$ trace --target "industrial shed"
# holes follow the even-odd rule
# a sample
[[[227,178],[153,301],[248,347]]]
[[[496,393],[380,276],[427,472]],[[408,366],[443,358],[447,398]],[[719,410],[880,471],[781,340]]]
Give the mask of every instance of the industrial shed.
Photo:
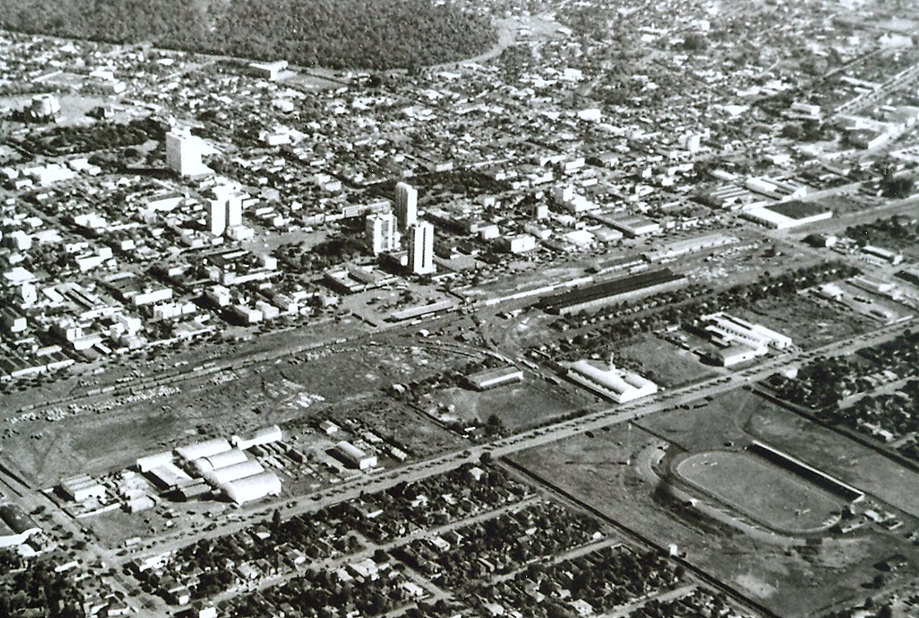
[[[606,370],[597,367],[584,359],[571,364],[568,370],[568,377],[581,385],[618,403],[623,403],[656,393],[658,389],[654,383],[634,373],[620,370],[612,367]]]
[[[189,445],[176,449],[176,453],[185,460],[190,462],[201,458],[210,457],[223,452],[228,451],[232,448],[228,441],[222,438],[217,438]]]
[[[40,532],[40,529],[28,515],[17,504],[8,504],[0,506],[0,548],[11,547],[18,546],[26,542],[31,535]]]
[[[205,472],[203,474],[204,479],[215,486],[219,486],[232,481],[262,473],[264,470],[263,466],[256,460],[245,460],[245,461],[232,465]]]
[[[171,451],[166,451],[139,458],[136,461],[136,466],[141,473],[145,473],[153,468],[164,465],[173,461],[173,455]]]
[[[482,391],[501,386],[506,384],[517,383],[523,381],[523,372],[515,366],[507,366],[495,369],[487,370],[468,375],[466,379],[469,384],[477,390]]]
[[[242,450],[236,449],[232,449],[214,455],[197,459],[193,463],[195,469],[201,474],[247,461],[248,457]]]
[[[100,499],[105,497],[106,493],[104,486],[95,479],[86,474],[83,474],[65,479],[61,482],[61,488],[68,498],[77,502],[83,502],[91,498],[95,498]]]
[[[280,442],[283,438],[283,434],[279,426],[275,425],[263,428],[258,430],[249,438],[244,438],[236,435],[232,436],[231,441],[236,448],[245,450],[253,446],[258,446],[275,442]]]
[[[147,472],[147,476],[158,486],[168,490],[187,485],[192,483],[192,478],[181,469],[171,462],[163,465],[152,468]]]
[[[281,483],[277,476],[271,471],[266,471],[262,473],[221,484],[220,488],[232,501],[241,504],[261,499],[267,496],[281,494]]]
[[[187,501],[210,494],[211,488],[201,479],[198,480],[190,484],[178,488],[178,496],[183,500]]]
[[[540,301],[540,305],[545,311],[565,316],[583,311],[593,311],[625,301],[677,288],[685,284],[686,277],[665,268],[606,281],[545,297]]]
[[[361,449],[346,441],[340,441],[335,447],[334,452],[352,466],[361,470],[365,470],[376,466],[378,462],[376,455],[369,455]]]

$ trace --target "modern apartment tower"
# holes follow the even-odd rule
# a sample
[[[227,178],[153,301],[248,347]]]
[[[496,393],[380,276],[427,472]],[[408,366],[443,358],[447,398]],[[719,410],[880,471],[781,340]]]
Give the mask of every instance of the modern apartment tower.
[[[180,128],[174,128],[166,134],[166,159],[168,167],[182,176],[194,176],[208,174],[211,170],[202,163],[202,156],[204,152],[204,145],[201,139],[191,134],[188,129]]]
[[[381,253],[393,251],[396,247],[396,221],[395,216],[391,213],[379,213],[368,216],[366,220],[365,231],[367,241],[374,256]]]
[[[430,274],[436,271],[433,261],[434,248],[434,226],[426,222],[420,222],[412,226],[408,232],[409,239],[408,244],[408,267],[413,274]]]
[[[228,186],[218,186],[213,189],[216,198],[208,201],[208,230],[215,235],[222,235],[225,231],[242,225],[242,202],[245,194]]]
[[[234,227],[242,225],[242,207],[243,193],[235,192],[228,195],[226,199],[227,219],[227,227]]]
[[[396,185],[395,200],[395,212],[398,222],[399,229],[403,231],[408,229],[417,223],[417,201],[418,195],[417,190],[407,183],[401,182]]]
[[[225,199],[217,198],[208,201],[208,231],[215,236],[219,236],[223,234],[227,227],[227,211]]]

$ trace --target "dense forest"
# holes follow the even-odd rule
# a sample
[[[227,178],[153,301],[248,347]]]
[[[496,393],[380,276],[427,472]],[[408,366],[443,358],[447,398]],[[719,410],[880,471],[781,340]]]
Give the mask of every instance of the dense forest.
[[[373,69],[410,68],[450,61],[476,55],[495,42],[498,37],[486,18],[463,11],[450,2],[436,5],[433,0],[261,0],[254,2],[248,0],[1,0],[0,25],[11,30],[119,43],[152,42],[164,47],[263,59],[285,59],[297,65]]]

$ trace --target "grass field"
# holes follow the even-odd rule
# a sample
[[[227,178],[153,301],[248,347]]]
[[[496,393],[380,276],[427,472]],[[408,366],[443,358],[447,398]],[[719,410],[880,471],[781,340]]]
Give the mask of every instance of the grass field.
[[[721,448],[726,441],[742,444],[757,439],[870,494],[874,495],[915,516],[919,516],[919,474],[903,467],[872,450],[818,425],[749,391],[737,391],[714,399],[702,408],[653,416],[642,421],[642,425],[689,451],[696,452]]]
[[[703,365],[695,354],[690,351],[681,349],[670,343],[651,335],[642,335],[636,343],[631,343],[617,350],[617,358],[622,360],[620,364],[636,370],[642,375],[660,385],[671,388],[678,387],[705,379],[715,374],[713,368]]]
[[[850,311],[842,310],[825,301],[819,300],[804,294],[797,294],[789,296],[762,301],[735,312],[738,316],[763,325],[791,337],[795,344],[807,350],[862,334],[876,327],[876,321]]]
[[[695,454],[680,462],[677,467],[677,473],[684,479],[745,515],[775,530],[796,533],[810,531],[826,527],[834,522],[842,506],[841,501],[831,494],[783,469],[752,454],[744,452],[712,451]]]
[[[452,417],[461,422],[483,422],[492,414],[496,414],[508,429],[515,432],[536,426],[569,413],[590,404],[592,399],[567,384],[556,386],[550,385],[536,375],[526,372],[525,382],[480,392],[458,387],[435,391],[421,405],[426,408],[440,406],[438,414]],[[452,411],[444,412],[444,406],[453,406]]]

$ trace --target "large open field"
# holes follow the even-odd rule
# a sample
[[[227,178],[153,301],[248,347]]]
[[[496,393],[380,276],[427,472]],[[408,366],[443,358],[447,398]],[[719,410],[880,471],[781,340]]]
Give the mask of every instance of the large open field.
[[[439,415],[447,422],[482,423],[492,414],[497,415],[508,430],[515,432],[534,427],[561,417],[593,403],[593,397],[569,384],[552,385],[533,373],[527,372],[525,382],[492,389],[483,392],[457,387],[435,391],[420,404],[424,407],[432,410],[433,414]]]
[[[670,343],[651,335],[641,335],[636,341],[617,350],[617,363],[635,370],[642,375],[660,385],[671,388],[675,388],[711,377],[715,372],[714,368],[704,365],[693,352],[681,349]]]
[[[694,454],[728,448],[737,449],[757,438],[863,489],[892,498],[902,493],[899,503],[905,507],[919,495],[919,478],[885,460],[881,461],[848,440],[816,426],[747,391],[735,391],[697,409],[681,410],[645,417],[630,430],[622,426],[572,438],[518,454],[512,458],[538,476],[590,504],[608,516],[666,548],[673,542],[690,562],[781,615],[791,617],[821,615],[843,599],[862,600],[872,593],[869,583],[877,573],[874,564],[896,553],[911,554],[914,548],[904,536],[917,527],[913,519],[894,534],[872,527],[852,535],[822,534],[817,542],[738,525],[729,525],[673,498],[666,477],[669,459],[680,453]],[[919,569],[912,564],[891,578],[902,582],[919,574]],[[740,477],[734,479],[738,490],[755,494],[755,483]],[[764,492],[757,500],[768,498]]]
[[[795,344],[805,349],[813,349],[835,341],[847,339],[864,333],[876,327],[876,321],[826,301],[817,299],[805,293],[758,302],[745,309],[736,312],[738,316],[763,325],[791,337]]]
[[[409,381],[444,371],[448,367],[468,362],[468,358],[442,349],[420,347],[409,345],[352,345],[333,346],[276,361],[221,372],[170,386],[140,389],[133,394],[99,402],[103,407],[94,411],[87,409],[51,422],[43,418],[15,423],[18,434],[0,440],[4,454],[29,482],[45,488],[76,470],[99,474],[128,466],[139,456],[199,439],[203,436],[227,436],[233,433],[245,433],[267,425],[306,422],[327,417],[334,410],[362,409],[370,397],[384,398],[383,389],[390,384]],[[455,443],[444,431],[402,406],[381,406],[372,413],[353,413],[364,418],[380,434],[397,435],[411,453],[427,454]]]
[[[774,530],[795,533],[813,531],[827,527],[836,521],[843,505],[840,499],[803,479],[755,455],[746,452],[710,451],[692,455],[679,463],[676,470],[681,477],[713,497]]]
[[[756,438],[914,516],[919,516],[919,474],[901,466],[870,449],[816,424],[749,391],[736,391],[718,398],[701,408],[658,415],[643,420],[642,425],[688,451],[694,452],[721,448],[728,441],[744,445]]]

